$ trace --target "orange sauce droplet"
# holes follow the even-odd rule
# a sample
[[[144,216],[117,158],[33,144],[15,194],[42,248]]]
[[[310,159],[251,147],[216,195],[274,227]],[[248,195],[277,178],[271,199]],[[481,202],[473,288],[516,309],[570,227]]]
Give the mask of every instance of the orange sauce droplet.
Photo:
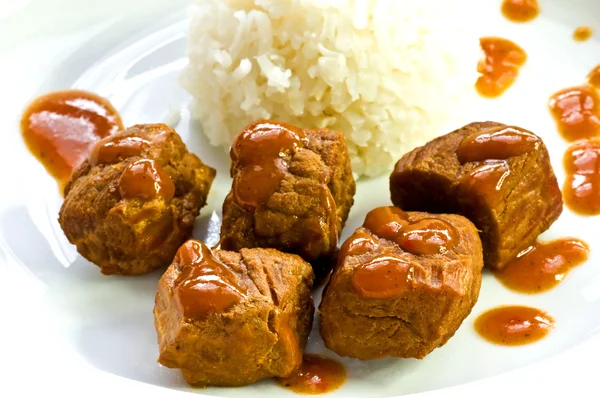
[[[502,12],[505,17],[511,21],[521,23],[530,21],[534,19],[538,16],[540,11],[539,6],[537,0],[504,0],[502,6]]]
[[[305,354],[300,368],[296,373],[284,378],[276,379],[277,383],[297,393],[311,395],[325,394],[336,390],[346,381],[346,371],[343,365],[335,360],[318,355],[310,354]]]
[[[579,214],[586,215],[600,215],[600,138],[591,138],[593,139],[579,141],[571,145],[567,150],[563,159],[565,170],[567,174],[563,188],[563,199],[568,208]]]
[[[549,334],[554,327],[555,321],[550,315],[545,312],[535,308],[523,306],[502,306],[487,311],[480,315],[475,322],[475,328],[479,335],[488,341],[495,344],[509,346],[520,346],[530,344],[540,340]]]
[[[587,260],[589,253],[589,248],[586,243],[576,239],[566,238],[544,243],[538,243],[525,250],[503,268],[495,272],[495,276],[508,288],[519,292],[531,294],[540,293],[551,289],[560,283],[569,271]]]
[[[586,41],[590,39],[593,33],[591,28],[587,26],[580,26],[574,31],[573,36],[574,40],[580,42]]]
[[[588,138],[600,135],[600,98],[596,90],[591,85],[584,85],[565,89],[558,92],[551,97],[549,103],[550,110],[556,122],[559,132],[566,140],[571,141],[584,138]]]
[[[588,79],[588,83],[598,89],[600,89],[600,65],[596,67],[588,74],[587,79]]]
[[[24,112],[20,121],[22,135],[29,150],[43,165],[46,169],[57,181],[61,187],[67,182],[73,170],[86,159],[92,146],[102,138],[115,133],[123,129],[122,121],[116,109],[104,98],[89,92],[78,90],[66,90],[49,93],[39,97],[32,102]]]
[[[476,88],[480,95],[490,98],[494,98],[499,96],[512,86],[518,76],[520,68],[524,65],[527,59],[527,54],[522,48],[513,42],[504,38],[492,37],[480,38],[480,44],[485,56],[479,63],[477,70],[481,74],[476,83]]]

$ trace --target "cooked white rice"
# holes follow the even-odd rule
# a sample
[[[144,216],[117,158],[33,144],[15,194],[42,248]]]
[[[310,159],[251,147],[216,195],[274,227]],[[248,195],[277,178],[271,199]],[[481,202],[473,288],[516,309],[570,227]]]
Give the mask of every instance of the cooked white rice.
[[[197,0],[191,8],[188,47],[189,64],[182,75],[181,83],[193,96],[192,113],[200,122],[212,145],[228,148],[234,136],[249,122],[259,119],[275,119],[306,127],[327,127],[345,133],[352,160],[353,171],[359,175],[373,176],[389,172],[393,164],[401,155],[444,131],[440,130],[460,121],[472,95],[479,53],[477,37],[463,30],[469,21],[460,21],[459,0]]]

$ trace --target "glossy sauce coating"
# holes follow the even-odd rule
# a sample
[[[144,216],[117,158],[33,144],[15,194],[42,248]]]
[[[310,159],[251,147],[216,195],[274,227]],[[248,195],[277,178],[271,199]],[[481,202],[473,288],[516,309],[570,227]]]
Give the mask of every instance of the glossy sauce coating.
[[[302,130],[284,123],[268,121],[259,121],[248,126],[236,137],[232,145],[230,154],[232,161],[237,162],[240,167],[234,177],[233,188],[233,198],[236,203],[243,208],[252,211],[266,202],[277,189],[288,168],[285,157],[304,146],[305,135]]]
[[[302,366],[296,373],[288,377],[276,379],[279,384],[297,393],[311,395],[325,394],[333,391],[339,388],[346,380],[346,371],[343,365],[335,360],[318,355],[306,354],[303,357]]]
[[[378,245],[376,241],[372,235],[365,232],[361,230],[357,230],[354,234],[347,239],[342,245],[338,254],[339,261],[343,261],[347,256],[356,256],[363,255],[376,249]]]
[[[141,159],[127,165],[119,180],[119,192],[123,198],[131,198],[152,199],[161,196],[167,201],[173,198],[175,191],[174,185],[170,177],[163,168],[150,159]]]
[[[178,264],[181,272],[174,286],[174,292],[177,303],[185,318],[202,319],[211,314],[225,312],[241,301],[246,292],[238,283],[235,274],[224,264],[217,259],[206,245],[200,241],[190,240],[182,245],[175,256],[174,263]]]
[[[589,248],[586,243],[576,239],[566,238],[544,243],[539,242],[525,250],[503,268],[495,272],[495,276],[507,287],[513,290],[531,294],[540,293],[551,289],[560,283],[569,271],[587,260],[589,253]]]
[[[476,83],[476,88],[480,95],[490,98],[494,98],[499,96],[507,90],[515,81],[519,73],[520,67],[524,65],[527,59],[527,54],[520,46],[509,40],[496,37],[486,37],[480,39],[480,44],[485,56],[478,64],[477,71],[481,74]]]
[[[353,273],[351,279],[353,287],[360,295],[366,298],[379,299],[383,299],[398,296],[411,288],[411,282],[413,278],[413,271],[410,262],[391,256],[379,256],[367,263],[360,265]]]
[[[471,191],[475,191],[491,206],[495,206],[502,198],[506,180],[511,173],[507,161],[489,160],[471,172],[461,180],[461,186]]]
[[[540,11],[539,6],[537,0],[504,0],[502,4],[502,12],[505,17],[510,21],[519,23],[528,22],[534,19],[538,16]]]
[[[479,316],[475,322],[475,328],[479,335],[488,341],[495,344],[509,346],[518,346],[530,344],[540,340],[550,333],[554,327],[555,323],[554,319],[547,313],[538,309],[524,306],[502,306],[487,311]]]
[[[405,251],[411,253],[419,255],[427,255],[443,253],[456,244],[457,234],[453,226],[440,219],[424,219],[411,223],[408,219],[407,214],[398,208],[391,206],[383,206],[375,209],[369,212],[366,217],[363,226],[381,238],[389,240],[397,244]]]
[[[589,84],[593,86],[597,89],[600,89],[600,65],[596,67],[588,74],[587,79]]]
[[[582,140],[575,143],[570,146],[565,153],[563,161],[566,173],[567,174],[563,188],[563,198],[565,203],[568,208],[577,213],[584,215],[600,215],[600,138],[593,138],[589,140]]]
[[[593,33],[591,28],[587,26],[580,26],[574,31],[573,36],[574,40],[580,42],[586,41],[590,39]]]
[[[131,135],[118,135],[107,137],[97,142],[91,149],[89,160],[91,165],[106,164],[113,164],[130,157],[138,156],[146,149],[150,146],[150,142],[147,140],[137,136]]]
[[[89,92],[77,90],[64,90],[50,93],[39,97],[30,104],[23,114],[21,120],[21,131],[25,142],[29,149],[44,166],[49,173],[58,181],[61,186],[65,184],[74,169],[86,159],[93,144],[102,138],[115,133],[123,129],[121,119],[115,108],[104,98]]]
[[[581,86],[569,88],[559,91],[550,98],[549,105],[550,110],[555,120],[560,133],[567,141],[572,141],[584,138],[588,138],[600,135],[600,98],[596,90],[590,84]]]
[[[490,159],[501,160],[523,155],[536,149],[541,140],[534,134],[521,128],[512,126],[499,126],[469,135],[461,143],[456,152],[459,162],[462,163],[482,161]]]

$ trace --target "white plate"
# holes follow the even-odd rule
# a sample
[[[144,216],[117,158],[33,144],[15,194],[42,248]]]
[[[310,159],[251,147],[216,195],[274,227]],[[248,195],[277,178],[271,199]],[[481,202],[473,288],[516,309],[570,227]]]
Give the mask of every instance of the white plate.
[[[18,129],[19,115],[30,99],[43,92],[71,87],[87,89],[108,97],[120,111],[126,124],[162,121],[172,109],[182,109],[182,119],[177,128],[191,149],[220,172],[206,206],[196,224],[195,237],[212,240],[218,232],[220,206],[229,186],[227,155],[206,145],[185,109],[190,97],[177,85],[177,77],[185,62],[185,1],[111,0],[98,1],[58,0],[33,1],[11,0],[0,3],[0,169],[0,300],[2,307],[0,338],[2,345],[0,396],[18,396],[53,391],[64,394],[169,396],[184,391],[221,396],[294,396],[268,380],[246,388],[193,390],[186,385],[178,371],[159,366],[152,311],[155,289],[160,273],[136,278],[102,276],[96,267],[81,258],[65,238],[56,220],[61,200],[55,183],[25,148]],[[498,395],[502,394],[589,391],[595,388],[596,355],[600,352],[600,338],[595,334],[600,324],[600,270],[598,266],[600,238],[594,227],[597,219],[578,217],[567,211],[543,238],[576,236],[592,244],[590,261],[573,271],[559,287],[545,294],[530,296],[511,293],[486,272],[479,302],[451,342],[421,361],[392,359],[367,362],[343,360],[349,370],[348,382],[332,395],[385,397],[416,393],[432,396]],[[589,25],[600,34],[600,3],[596,0],[540,0],[544,12],[533,23],[518,25],[504,21],[499,12],[499,0],[474,1],[476,9],[472,13],[480,35],[500,35],[516,40],[531,56],[516,85],[497,101],[482,100],[470,113],[471,120],[493,119],[526,127],[539,133],[549,146],[560,182],[565,178],[560,162],[567,144],[560,139],[546,107],[548,97],[559,88],[582,83],[587,72],[600,62],[600,43],[596,38],[585,43],[575,43],[570,36],[578,25]],[[557,328],[548,338],[530,346],[511,348],[492,345],[477,337],[472,325],[475,317],[490,307],[510,303],[536,306],[551,312],[557,320]],[[390,201],[386,176],[361,183],[344,237],[360,224],[367,210]],[[310,337],[308,352],[326,352],[316,330]]]

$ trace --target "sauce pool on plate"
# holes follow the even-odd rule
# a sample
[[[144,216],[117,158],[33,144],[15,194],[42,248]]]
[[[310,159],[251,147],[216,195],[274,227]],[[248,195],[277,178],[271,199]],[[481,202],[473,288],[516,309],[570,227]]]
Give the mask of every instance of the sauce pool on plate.
[[[580,42],[586,41],[590,39],[593,33],[590,27],[586,26],[580,26],[574,31],[573,36],[574,40]]]
[[[523,251],[503,268],[495,272],[495,276],[508,288],[519,292],[531,294],[540,293],[551,289],[560,283],[571,269],[579,265],[588,259],[590,249],[586,243],[574,238],[566,238],[548,242],[539,242]]]
[[[490,98],[498,97],[506,91],[515,82],[521,68],[527,60],[527,55],[524,49],[513,42],[507,39],[496,37],[485,37],[480,39],[480,44],[485,56],[478,64],[477,70],[481,75],[478,79],[475,86],[480,95]]]
[[[540,9],[537,0],[504,0],[502,4],[502,12],[505,17],[510,21],[519,23],[528,22],[534,19],[539,15]]]
[[[49,93],[39,97],[30,104],[23,114],[20,122],[22,135],[29,150],[43,165],[49,173],[57,180],[61,187],[67,182],[72,172],[82,161],[86,159],[92,146],[102,138],[115,133],[124,128],[119,114],[115,108],[104,98],[89,92],[78,90],[65,90]]]
[[[312,395],[325,394],[333,391],[339,388],[346,380],[346,371],[343,365],[335,360],[318,355],[308,354],[304,354],[301,368],[294,374],[285,378],[276,379],[279,384],[297,393]]]
[[[556,122],[559,133],[568,141],[574,141],[579,139],[588,138],[600,135],[600,98],[595,88],[589,84],[565,89],[556,93],[550,98],[549,105],[550,110]]]
[[[568,208],[577,213],[583,215],[600,215],[600,138],[594,138],[587,140],[581,140],[571,145],[565,153],[563,160],[566,173],[567,174],[563,188],[563,199]]]
[[[500,345],[511,346],[520,346],[530,344],[540,340],[545,337],[551,332],[555,325],[553,317],[541,310],[535,308],[523,306],[501,306],[487,311],[480,315],[476,320],[474,326],[479,335],[489,342]]]

